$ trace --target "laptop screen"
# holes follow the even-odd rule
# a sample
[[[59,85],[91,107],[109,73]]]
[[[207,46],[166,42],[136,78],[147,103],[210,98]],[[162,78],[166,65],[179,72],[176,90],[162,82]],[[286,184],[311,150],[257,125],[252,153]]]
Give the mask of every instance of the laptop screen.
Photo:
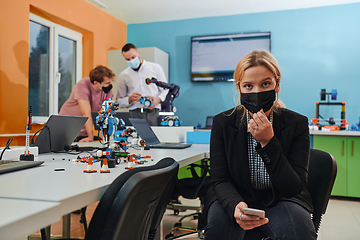
[[[76,116],[51,115],[45,125],[42,131],[41,131],[34,144],[34,145],[39,147],[39,153],[62,151],[64,150],[65,145],[71,145],[74,140],[86,122],[88,117]]]
[[[207,116],[206,123],[206,127],[211,128],[213,123],[213,116]]]
[[[151,128],[151,127],[147,121],[145,120],[147,119],[137,119],[132,118],[128,119],[130,120],[140,136],[141,136],[142,139],[145,140],[147,145],[152,145],[160,143],[160,142]]]

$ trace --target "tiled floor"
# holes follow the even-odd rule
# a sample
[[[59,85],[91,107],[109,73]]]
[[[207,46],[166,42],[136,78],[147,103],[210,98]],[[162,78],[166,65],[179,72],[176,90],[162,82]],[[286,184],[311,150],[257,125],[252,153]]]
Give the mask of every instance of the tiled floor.
[[[332,198],[329,203],[326,213],[323,217],[318,238],[320,240],[360,240],[360,200],[338,199]],[[169,233],[174,223],[183,215],[192,212],[190,211],[182,212],[177,216],[173,215],[173,210],[167,210],[164,216],[163,227],[164,237]],[[79,223],[80,215],[76,214],[72,214],[71,223],[71,237],[84,237],[84,230],[82,224]],[[52,234],[57,235],[61,235],[61,222],[52,225]],[[183,226],[195,227],[198,220],[188,219],[183,222]],[[96,207],[96,203],[88,206],[87,215],[87,219],[91,219],[91,215]],[[197,201],[181,200],[183,204],[195,205]],[[186,239],[199,239],[197,236],[187,237]],[[180,233],[177,231],[176,235]]]
[[[332,198],[329,202],[325,215],[323,215],[323,220],[320,227],[318,239],[321,240],[360,240],[360,200],[336,199]]]

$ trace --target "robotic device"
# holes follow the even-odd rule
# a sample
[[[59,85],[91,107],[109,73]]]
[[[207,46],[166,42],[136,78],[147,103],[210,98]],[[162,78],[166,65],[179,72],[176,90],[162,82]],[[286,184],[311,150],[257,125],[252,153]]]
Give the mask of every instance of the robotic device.
[[[150,80],[150,78],[146,78],[145,81],[148,85],[152,83],[156,84],[156,85],[165,89],[169,89],[169,91],[167,95],[165,100],[161,103],[162,109],[161,111],[164,112],[175,112],[173,108],[173,100],[179,96],[179,92],[180,86],[159,81],[155,78],[153,76]]]
[[[337,96],[337,92],[335,88],[330,92],[332,93],[326,93],[326,89],[321,89],[320,98],[321,96],[321,101],[325,101],[327,95],[327,102],[315,102],[316,106],[316,117],[311,119],[312,124],[319,129],[323,128],[331,131],[346,130],[346,126],[348,125],[345,118],[345,108],[346,102],[330,102],[330,97],[331,95],[331,100],[336,100]],[[341,105],[341,119],[335,119],[332,117],[329,118],[329,120],[325,120],[319,113],[319,109],[321,105]],[[339,126],[336,126],[336,120],[340,120],[340,122]]]
[[[137,138],[137,133],[135,129],[125,127],[125,123],[122,119],[118,119],[115,115],[118,105],[116,101],[109,98],[103,102],[102,107],[96,118],[96,123],[100,128],[103,138],[102,144],[103,148],[97,152],[97,157],[101,159],[106,158],[109,166],[109,168],[115,167],[115,164],[120,164],[122,161],[127,162],[128,158],[127,149],[127,144],[132,142],[132,138]]]
[[[116,101],[111,98],[107,98],[103,103],[100,111],[98,116],[96,118],[96,122],[99,127],[102,134],[104,138],[103,141],[103,145],[109,143],[110,141],[110,146],[113,147],[114,145],[114,135],[117,130],[117,127],[120,121],[117,117],[114,116],[118,107],[118,105]]]
[[[169,91],[165,99],[161,104],[162,109],[160,111],[166,113],[162,115],[173,115],[175,111],[176,113],[176,109],[173,105],[173,100],[179,96],[179,92],[180,86],[159,81],[155,78],[153,76],[150,80],[150,78],[146,78],[145,81],[148,85],[152,83],[156,84],[156,85],[165,89],[169,89]],[[177,116],[160,116],[158,119],[158,125],[163,126],[180,126],[181,122],[178,118]]]

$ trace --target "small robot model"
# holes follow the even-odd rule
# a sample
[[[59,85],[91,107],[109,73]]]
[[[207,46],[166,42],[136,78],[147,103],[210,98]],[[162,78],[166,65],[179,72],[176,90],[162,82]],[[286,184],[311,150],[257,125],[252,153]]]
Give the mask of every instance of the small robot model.
[[[153,104],[153,102],[151,98],[146,96],[141,96],[139,100],[139,102],[145,106],[146,107],[152,106]]]
[[[117,130],[117,127],[119,123],[119,119],[113,115],[115,114],[117,109],[118,109],[118,105],[116,101],[111,98],[107,98],[103,103],[100,111],[99,114],[96,118],[96,123],[99,127],[104,139],[103,140],[103,145],[108,144],[110,144],[110,147],[114,147],[114,135]]]
[[[119,120],[115,115],[117,108],[118,110],[118,105],[116,101],[111,98],[107,98],[103,103],[100,111],[96,119],[96,123],[100,128],[103,138],[102,144],[103,148],[97,152],[97,156],[101,161],[101,167],[106,157],[106,160],[109,168],[113,168],[117,162],[116,153],[119,152],[119,148],[116,143],[114,139],[117,131],[118,126],[123,127],[126,125],[122,119]]]
[[[179,120],[177,116],[165,116],[167,117],[163,118],[160,124],[162,125],[160,126],[170,126],[168,127],[176,126],[180,126],[182,121]]]

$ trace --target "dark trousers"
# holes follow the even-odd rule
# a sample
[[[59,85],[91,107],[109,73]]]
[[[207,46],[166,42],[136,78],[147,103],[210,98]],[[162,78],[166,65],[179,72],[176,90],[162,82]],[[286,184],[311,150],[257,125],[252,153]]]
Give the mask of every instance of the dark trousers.
[[[130,114],[131,118],[135,118],[146,119],[148,123],[152,126],[157,126],[157,119],[159,115],[159,109],[155,108],[151,110],[147,109],[144,108],[142,112],[141,109],[136,109],[128,111],[130,112]]]
[[[269,222],[258,228],[268,236],[275,240],[309,240],[316,239],[317,237],[310,215],[304,208],[294,202],[284,201],[279,201],[276,205],[269,208],[264,207],[266,217],[269,219]],[[205,240],[242,240],[245,235],[245,231],[236,223],[234,219],[229,217],[218,201],[215,201],[210,207],[208,211],[208,223],[205,232]]]

